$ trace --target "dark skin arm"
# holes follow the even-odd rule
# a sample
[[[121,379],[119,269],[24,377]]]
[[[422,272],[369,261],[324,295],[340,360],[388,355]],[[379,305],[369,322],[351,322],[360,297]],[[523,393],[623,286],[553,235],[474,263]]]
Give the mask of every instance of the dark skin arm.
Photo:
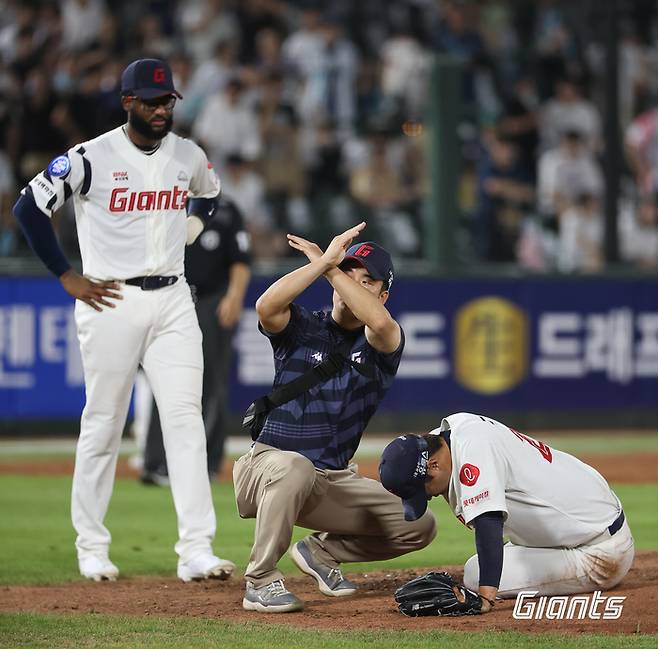
[[[94,281],[83,276],[72,269],[70,269],[58,277],[63,287],[69,295],[84,302],[93,308],[98,311],[102,311],[101,305],[105,307],[115,308],[115,304],[105,298],[120,299],[124,297],[117,291],[120,291],[120,284],[114,281]]]

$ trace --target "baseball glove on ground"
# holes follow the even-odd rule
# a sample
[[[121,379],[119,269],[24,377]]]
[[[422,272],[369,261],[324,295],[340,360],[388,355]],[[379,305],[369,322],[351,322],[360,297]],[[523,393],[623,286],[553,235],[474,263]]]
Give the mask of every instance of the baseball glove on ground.
[[[481,613],[482,602],[479,596],[462,585],[456,583],[448,572],[430,572],[425,575],[414,579],[403,585],[395,591],[395,600],[401,613],[407,616],[451,616],[474,615]]]

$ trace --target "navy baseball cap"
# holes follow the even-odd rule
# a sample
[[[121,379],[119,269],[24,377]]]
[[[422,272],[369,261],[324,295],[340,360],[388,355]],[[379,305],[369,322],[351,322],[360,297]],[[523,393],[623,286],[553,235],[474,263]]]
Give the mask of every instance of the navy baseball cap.
[[[425,491],[425,483],[427,475],[429,455],[427,442],[421,436],[409,434],[400,436],[387,445],[382,454],[379,467],[379,474],[382,485],[389,491],[402,499],[405,520],[414,521],[418,519],[425,513],[429,499]]]
[[[139,59],[129,64],[122,73],[121,82],[121,95],[133,95],[141,99],[150,99],[167,95],[174,95],[182,100],[182,96],[174,87],[171,68],[165,61],[157,59]]]
[[[379,280],[383,280],[388,291],[391,288],[394,276],[394,270],[392,260],[390,254],[383,248],[374,242],[368,241],[352,245],[346,252],[345,259],[341,262],[340,267],[347,261],[354,260],[364,267],[373,278]]]

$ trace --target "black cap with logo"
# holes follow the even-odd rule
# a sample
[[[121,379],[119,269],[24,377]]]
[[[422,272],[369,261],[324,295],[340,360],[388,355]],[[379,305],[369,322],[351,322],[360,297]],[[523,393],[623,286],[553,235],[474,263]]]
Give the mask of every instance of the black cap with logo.
[[[423,438],[416,435],[409,434],[400,436],[387,445],[382,454],[379,469],[381,483],[387,490],[401,498],[403,507],[405,520],[414,521],[421,517],[427,509],[428,497],[425,491],[425,482],[427,475],[429,454],[427,442]]]
[[[342,267],[347,261],[355,261],[365,268],[372,277],[377,280],[383,280],[385,287],[390,290],[394,277],[394,270],[392,260],[390,255],[384,248],[373,242],[368,241],[352,245],[346,252],[345,257],[340,265]]]
[[[122,73],[121,82],[121,94],[135,96],[141,99],[149,99],[169,95],[173,95],[182,100],[182,95],[176,90],[174,86],[171,68],[165,61],[157,59],[139,59],[129,64]]]

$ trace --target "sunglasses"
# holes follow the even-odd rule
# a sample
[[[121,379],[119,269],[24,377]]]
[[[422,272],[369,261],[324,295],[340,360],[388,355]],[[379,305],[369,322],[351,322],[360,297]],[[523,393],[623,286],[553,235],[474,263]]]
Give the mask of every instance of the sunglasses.
[[[148,112],[154,112],[158,107],[163,107],[167,110],[172,110],[176,103],[176,97],[171,95],[167,95],[148,99],[144,99],[134,96],[129,96],[128,98],[139,101]]]

